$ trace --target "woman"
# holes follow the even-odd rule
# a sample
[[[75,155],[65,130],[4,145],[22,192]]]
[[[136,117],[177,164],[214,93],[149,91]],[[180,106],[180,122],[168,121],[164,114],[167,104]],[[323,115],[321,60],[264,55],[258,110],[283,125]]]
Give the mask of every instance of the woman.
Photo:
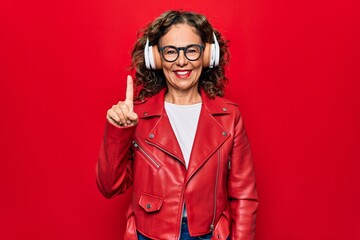
[[[254,238],[255,218],[258,203],[251,154],[241,115],[236,104],[222,97],[226,80],[224,69],[228,59],[227,45],[218,31],[214,29],[203,15],[180,11],[170,11],[164,13],[149,25],[135,45],[132,55],[133,67],[136,71],[135,84],[142,86],[138,96],[133,101],[133,79],[128,75],[125,100],[118,103],[108,110],[104,141],[101,148],[97,168],[97,184],[104,196],[110,198],[126,191],[132,185],[132,203],[129,210],[125,239],[231,239],[241,240]]]

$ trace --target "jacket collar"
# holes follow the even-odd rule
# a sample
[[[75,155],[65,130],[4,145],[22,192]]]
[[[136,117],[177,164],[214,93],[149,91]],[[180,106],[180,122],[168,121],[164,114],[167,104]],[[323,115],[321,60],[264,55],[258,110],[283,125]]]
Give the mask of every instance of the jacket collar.
[[[143,111],[139,113],[139,117],[142,118],[152,117],[156,116],[160,116],[165,112],[164,107],[165,95],[168,89],[164,88],[159,92],[159,93],[147,99],[143,108]],[[210,99],[202,88],[200,88],[200,92],[202,100],[202,106],[206,109],[209,114],[213,115],[224,114],[228,114],[228,110],[225,103],[222,98],[216,97],[214,99]]]

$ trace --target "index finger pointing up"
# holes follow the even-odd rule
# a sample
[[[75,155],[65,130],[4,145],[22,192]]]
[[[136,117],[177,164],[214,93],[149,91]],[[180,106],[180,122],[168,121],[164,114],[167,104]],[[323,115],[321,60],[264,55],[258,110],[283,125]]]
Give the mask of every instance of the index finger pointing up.
[[[129,103],[129,107],[133,108],[133,80],[131,76],[129,75],[127,76],[127,80],[126,97],[125,101],[128,105]]]

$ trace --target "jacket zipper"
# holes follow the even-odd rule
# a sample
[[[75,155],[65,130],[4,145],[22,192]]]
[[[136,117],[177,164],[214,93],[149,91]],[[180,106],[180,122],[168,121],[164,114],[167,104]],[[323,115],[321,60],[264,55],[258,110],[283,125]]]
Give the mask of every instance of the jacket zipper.
[[[217,199],[217,194],[218,182],[220,163],[220,150],[218,150],[218,156],[217,167],[216,178],[214,192],[214,205],[213,218],[212,222],[210,226],[210,231],[213,232],[214,230],[214,226],[216,215]]]
[[[136,150],[140,150],[145,156],[156,168],[160,168],[161,165],[153,158],[138,144],[134,139],[132,142],[134,147],[135,147]]]
[[[160,147],[159,146],[152,143],[146,140],[145,141],[146,143],[155,147],[161,150],[169,155],[173,157],[181,162],[183,161],[176,156],[172,154],[166,150]]]

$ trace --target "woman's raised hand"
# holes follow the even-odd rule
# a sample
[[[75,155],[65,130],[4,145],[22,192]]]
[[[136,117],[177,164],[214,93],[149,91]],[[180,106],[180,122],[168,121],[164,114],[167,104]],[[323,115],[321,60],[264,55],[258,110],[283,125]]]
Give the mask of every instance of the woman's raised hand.
[[[133,80],[132,78],[129,74],[127,77],[127,81],[126,96],[125,101],[119,101],[117,104],[112,106],[112,108],[107,111],[107,118],[109,122],[113,124],[121,127],[132,126],[136,125],[138,121],[138,116],[133,110]]]

